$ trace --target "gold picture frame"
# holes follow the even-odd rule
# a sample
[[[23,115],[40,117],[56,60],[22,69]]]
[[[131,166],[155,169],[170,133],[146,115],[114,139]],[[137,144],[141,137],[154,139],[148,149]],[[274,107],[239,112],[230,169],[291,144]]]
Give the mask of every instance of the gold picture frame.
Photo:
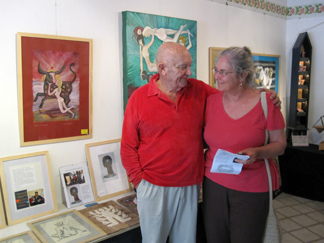
[[[5,228],[6,226],[6,222],[4,210],[3,199],[1,189],[0,190],[0,229]]]
[[[17,58],[19,109],[20,145],[24,146],[67,141],[92,138],[92,60],[92,39],[81,38],[62,36],[25,33],[17,33]]]
[[[45,218],[40,219],[32,222],[27,223],[27,225],[42,242],[53,243],[57,243],[64,239],[63,242],[67,243],[78,242],[78,243],[85,242],[90,242],[106,235],[106,233],[99,228],[89,220],[76,210],[72,210],[58,214]]]
[[[121,139],[115,139],[113,140],[105,141],[88,144],[86,144],[86,152],[89,169],[94,193],[95,197],[95,201],[98,201],[106,199],[132,191],[131,190],[131,184],[130,184],[125,170],[122,164],[120,156],[120,143]]]
[[[226,49],[227,48],[215,47],[210,47],[209,50],[209,85],[217,89],[216,84],[212,70],[216,65],[216,61],[219,55],[222,50]]]
[[[42,243],[38,239],[34,234],[32,231],[27,231],[25,232],[24,232],[7,237],[0,239],[0,243],[18,242],[25,243]]]
[[[0,158],[0,166],[1,186],[3,194],[7,221],[8,226],[57,212],[57,207],[53,184],[48,151],[42,151],[33,153]]]

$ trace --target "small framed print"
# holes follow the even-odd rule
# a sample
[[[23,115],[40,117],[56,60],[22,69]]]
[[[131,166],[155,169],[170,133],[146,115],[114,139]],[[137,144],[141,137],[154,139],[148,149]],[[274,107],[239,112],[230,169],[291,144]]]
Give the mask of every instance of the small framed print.
[[[32,231],[29,231],[14,235],[4,238],[0,239],[0,243],[41,243],[33,233]]]
[[[94,143],[90,144],[86,144],[86,151],[90,174],[92,182],[95,197],[95,201],[99,201],[122,194],[126,193],[131,191],[131,186],[128,180],[126,172],[122,164],[120,156],[120,139],[113,140]]]
[[[57,211],[57,207],[52,179],[52,174],[50,168],[48,151],[42,151],[29,154],[0,158],[0,165],[1,185],[3,193],[7,221],[8,225],[16,224],[21,222],[50,214]]]
[[[75,207],[94,201],[94,197],[90,178],[88,168],[86,163],[80,163],[76,164],[60,167],[59,171],[60,171],[61,180],[64,193],[65,201],[67,208]]]
[[[67,243],[72,243],[89,242],[93,240],[97,239],[105,235],[105,232],[96,226],[89,220],[77,211],[75,210],[66,212],[32,222],[26,224],[36,235],[41,241],[41,242],[54,243],[62,242]]]
[[[4,211],[3,202],[2,204],[3,200],[1,189],[0,190],[0,229],[6,227],[6,223]]]

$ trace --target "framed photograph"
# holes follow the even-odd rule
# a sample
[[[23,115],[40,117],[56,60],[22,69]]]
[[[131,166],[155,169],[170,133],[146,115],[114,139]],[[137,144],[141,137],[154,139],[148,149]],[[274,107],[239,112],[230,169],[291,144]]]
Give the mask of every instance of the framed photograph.
[[[252,58],[255,68],[255,83],[257,88],[265,88],[273,90],[275,90],[279,96],[279,62],[280,56],[278,55],[272,55],[256,54],[252,53]]]
[[[217,88],[217,87],[212,69],[213,68],[215,67],[220,53],[223,50],[227,48],[214,47],[210,47],[209,50],[209,85],[215,88]]]
[[[2,193],[0,188],[0,229],[5,228],[6,226],[5,214],[4,211],[3,198]]]
[[[34,234],[32,231],[28,231],[18,234],[12,235],[12,236],[0,239],[0,243],[42,243],[38,239]]]
[[[100,203],[96,205],[80,210],[79,212],[86,217],[93,223],[107,234],[109,235],[114,233],[121,232],[125,229],[129,229],[135,226],[139,226],[139,217],[135,214],[129,210],[123,207],[114,201],[111,200],[104,203]]]
[[[123,70],[124,108],[125,108],[129,97],[137,88],[147,84],[152,76],[158,72],[155,60],[155,55],[158,48],[163,42],[176,42],[185,46],[189,51],[192,57],[192,67],[191,65],[192,75],[189,77],[196,78],[197,46],[197,21],[170,17],[136,12],[122,11],[123,27]]]
[[[69,208],[74,207],[88,203],[94,201],[94,196],[92,188],[91,180],[89,174],[88,168],[86,163],[81,163],[60,167],[59,171],[60,171],[61,180],[64,194],[65,200],[64,204]]]
[[[67,243],[72,243],[89,242],[105,235],[104,231],[97,227],[90,221],[76,210],[66,212],[42,219],[35,221],[26,224],[36,235],[41,241],[41,242],[54,243],[62,242]]]
[[[92,40],[88,39],[59,36],[24,33],[17,33],[18,91],[19,99],[20,133],[20,142],[21,146],[58,142],[90,138],[92,137]]]
[[[42,151],[29,154],[0,158],[0,165],[1,185],[3,194],[7,221],[8,225],[12,225],[53,213],[57,211],[57,207],[51,173],[49,159],[48,151]]]
[[[131,191],[131,186],[128,180],[126,172],[122,164],[120,156],[120,139],[113,140],[88,144],[86,144],[86,151],[90,174],[95,197],[95,201],[99,201],[122,194],[126,193]]]

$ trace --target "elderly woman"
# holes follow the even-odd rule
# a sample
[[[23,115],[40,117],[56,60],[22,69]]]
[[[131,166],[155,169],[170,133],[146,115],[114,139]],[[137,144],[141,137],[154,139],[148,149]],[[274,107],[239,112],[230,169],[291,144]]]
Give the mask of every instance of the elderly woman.
[[[283,154],[286,146],[286,139],[284,133],[285,122],[279,108],[274,105],[267,93],[268,119],[265,118],[260,99],[260,91],[253,87],[253,70],[252,55],[249,48],[231,47],[222,51],[216,66],[213,70],[218,87],[221,92],[210,96],[207,101],[205,120],[204,138],[209,147],[206,153],[206,157],[203,200],[205,228],[208,242],[235,243],[261,243],[269,208],[269,190],[268,179],[264,159],[269,158]],[[241,153],[250,157],[247,161],[237,160],[235,161],[244,165],[239,175],[211,172],[213,159],[219,148],[234,153]],[[278,172],[275,162],[270,158],[269,160],[274,190],[279,187]],[[264,145],[266,128],[269,132],[269,143]]]

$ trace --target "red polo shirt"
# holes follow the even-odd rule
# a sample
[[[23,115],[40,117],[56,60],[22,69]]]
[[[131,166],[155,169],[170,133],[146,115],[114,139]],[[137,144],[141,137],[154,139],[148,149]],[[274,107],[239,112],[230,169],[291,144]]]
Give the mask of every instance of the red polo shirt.
[[[204,171],[204,158],[202,136],[202,131],[206,98],[211,94],[218,92],[217,90],[201,81],[194,79],[188,79],[188,85],[178,93],[178,98],[176,104],[162,92],[159,89],[156,82],[159,78],[158,73],[151,78],[150,83],[137,89],[129,98],[124,117],[121,145],[121,158],[130,180],[136,186],[143,178],[154,185],[170,187],[178,187],[195,185],[202,182]]]

